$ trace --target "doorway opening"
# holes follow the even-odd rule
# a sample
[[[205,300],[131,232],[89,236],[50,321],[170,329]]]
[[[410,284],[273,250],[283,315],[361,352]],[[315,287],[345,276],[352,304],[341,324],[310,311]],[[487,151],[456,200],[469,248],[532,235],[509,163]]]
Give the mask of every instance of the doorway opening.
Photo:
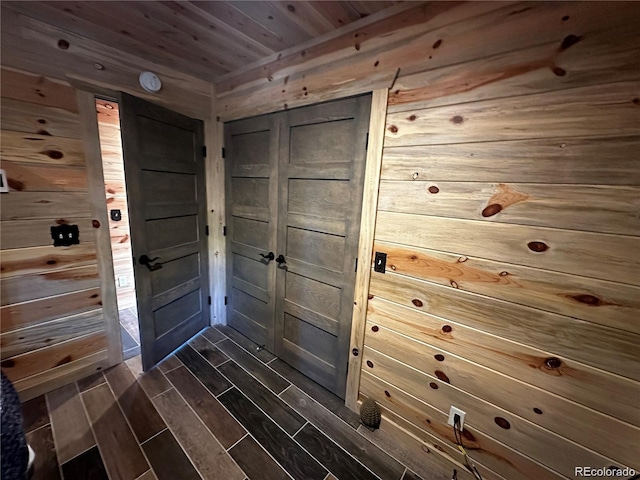
[[[130,225],[126,189],[118,102],[96,98],[96,106],[105,188],[107,215],[109,219],[109,228],[114,269],[115,283],[123,350],[123,359],[127,359],[140,354],[140,335],[135,287]]]

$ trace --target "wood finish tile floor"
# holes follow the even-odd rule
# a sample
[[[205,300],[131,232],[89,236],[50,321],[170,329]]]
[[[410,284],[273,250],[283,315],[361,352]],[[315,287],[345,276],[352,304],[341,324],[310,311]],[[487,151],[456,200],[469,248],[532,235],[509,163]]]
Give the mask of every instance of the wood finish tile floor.
[[[99,373],[22,404],[29,443],[36,452],[35,480],[117,480],[178,480],[185,479],[256,480],[363,480],[367,479],[394,480],[420,479],[417,475],[369,440],[371,433],[359,424],[359,417],[345,407],[342,401],[265,350],[257,350],[256,345],[229,327],[219,326],[207,330],[151,371],[142,374],[140,357],[135,357],[103,373]],[[442,479],[434,475],[424,479]]]
[[[140,342],[139,327],[136,308],[127,308],[119,311],[121,334],[124,360],[140,355]]]

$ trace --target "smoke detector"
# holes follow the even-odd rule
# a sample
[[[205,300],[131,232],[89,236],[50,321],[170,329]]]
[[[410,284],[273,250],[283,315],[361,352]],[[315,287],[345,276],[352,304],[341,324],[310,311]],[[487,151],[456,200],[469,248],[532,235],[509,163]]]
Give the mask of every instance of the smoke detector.
[[[156,93],[162,89],[162,83],[158,76],[152,72],[147,71],[140,74],[139,79],[140,84],[145,91],[152,93]]]

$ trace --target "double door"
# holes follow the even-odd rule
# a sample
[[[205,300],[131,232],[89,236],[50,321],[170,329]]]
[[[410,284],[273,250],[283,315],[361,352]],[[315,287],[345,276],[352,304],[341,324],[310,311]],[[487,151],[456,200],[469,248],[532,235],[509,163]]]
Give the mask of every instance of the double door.
[[[228,123],[225,127],[228,269],[227,274],[228,324],[343,399],[345,391],[359,232],[364,170],[371,98],[366,95]]]

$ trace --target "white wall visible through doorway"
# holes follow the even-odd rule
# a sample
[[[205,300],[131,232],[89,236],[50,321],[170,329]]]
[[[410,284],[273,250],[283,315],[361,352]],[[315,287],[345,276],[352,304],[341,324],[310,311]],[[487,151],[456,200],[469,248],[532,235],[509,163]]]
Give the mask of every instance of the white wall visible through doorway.
[[[108,217],[115,276],[117,301],[120,319],[124,359],[140,354],[140,337],[137,316],[137,309],[128,212],[120,127],[119,110],[116,102],[96,98],[96,107],[99,129]]]

